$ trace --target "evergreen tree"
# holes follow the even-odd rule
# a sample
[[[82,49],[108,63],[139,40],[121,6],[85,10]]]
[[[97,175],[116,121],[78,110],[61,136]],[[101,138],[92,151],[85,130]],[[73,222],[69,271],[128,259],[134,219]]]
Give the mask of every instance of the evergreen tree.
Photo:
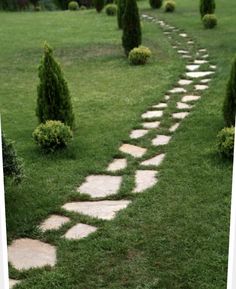
[[[225,122],[228,127],[236,125],[235,124],[236,104],[236,55],[235,58],[234,58],[231,70],[230,78],[227,85],[226,97],[225,98],[223,110]]]
[[[203,15],[210,14],[214,14],[215,8],[216,8],[215,1],[216,0],[200,0],[200,13],[202,18],[205,16]]]
[[[149,0],[149,1],[151,8],[156,9],[157,9],[161,8],[163,1],[164,0]]]
[[[45,43],[44,50],[44,55],[42,59],[41,63],[39,67],[39,74],[40,82],[38,86],[38,95],[36,113],[40,123],[44,123],[48,120],[59,120],[72,128],[74,127],[74,116],[73,114],[71,100],[67,84],[63,76],[63,74],[59,64],[56,61],[53,56],[53,52],[52,48]]]
[[[94,5],[97,12],[100,13],[104,7],[105,3],[105,1],[103,0],[92,0],[94,1]]]
[[[121,29],[123,28],[123,17],[125,9],[126,4],[126,0],[118,0],[117,5],[118,5],[117,14],[118,28]]]
[[[126,0],[126,5],[123,17],[123,28],[122,43],[126,54],[128,57],[129,52],[134,48],[140,46],[142,37],[140,21],[139,12],[136,0]]]

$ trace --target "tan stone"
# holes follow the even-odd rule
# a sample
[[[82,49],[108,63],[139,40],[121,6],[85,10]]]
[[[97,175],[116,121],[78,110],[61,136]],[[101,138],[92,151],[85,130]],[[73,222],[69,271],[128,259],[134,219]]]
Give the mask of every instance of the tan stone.
[[[209,62],[206,60],[197,59],[193,62],[196,64],[204,64]]]
[[[78,240],[86,237],[97,230],[97,228],[86,224],[78,223],[80,224],[77,224],[68,230],[64,236],[66,239],[73,240]]]
[[[149,129],[158,128],[160,124],[160,122],[158,121],[154,121],[156,122],[148,122],[142,123],[143,127]]]
[[[194,71],[199,69],[200,65],[193,64],[191,65],[187,65],[186,68],[188,71]]]
[[[151,106],[154,108],[166,108],[167,106],[167,104],[165,103],[160,103],[156,105]]]
[[[165,145],[168,144],[171,138],[171,136],[162,135],[158,135],[152,140],[152,144],[155,146]]]
[[[154,157],[149,159],[142,162],[141,165],[148,166],[159,166],[161,164],[165,157],[165,154],[159,154]]]
[[[190,109],[193,107],[190,105],[185,103],[179,102],[177,102],[177,108],[180,109]]]
[[[208,76],[213,74],[215,72],[211,71],[196,71],[198,72],[194,71],[196,72],[187,72],[186,75],[191,78],[200,78]]]
[[[163,113],[163,111],[157,111],[153,110],[155,111],[147,111],[147,112],[142,114],[142,118],[145,119],[159,118],[162,117]]]
[[[184,85],[182,86],[188,85],[192,83],[192,80],[182,79],[178,81],[179,86],[180,85]]]
[[[135,129],[137,130],[133,130],[130,134],[130,138],[132,139],[136,139],[140,138],[144,136],[148,133],[148,130],[142,129]]]
[[[187,95],[183,97],[181,101],[183,102],[187,102],[196,101],[200,99],[200,96],[194,95]]]
[[[204,83],[208,83],[212,80],[210,79],[204,79],[200,80],[200,82],[206,84]]]
[[[200,91],[208,89],[208,86],[206,85],[201,84],[203,85],[197,85],[193,86],[195,87],[195,90],[199,90]]]
[[[189,113],[187,112],[181,112],[177,113],[173,113],[172,115],[174,119],[183,119],[188,116]]]
[[[134,157],[136,158],[140,158],[141,157],[146,153],[147,150],[148,149],[144,148],[137,146],[129,144],[123,144],[119,149],[120,151],[124,153],[129,154]]]
[[[169,131],[171,132],[175,132],[178,128],[180,124],[181,123],[176,123],[170,127]]]
[[[171,98],[170,97],[169,95],[165,95],[164,99],[167,101]]]
[[[70,221],[71,220],[67,217],[58,215],[51,215],[39,226],[40,230],[44,232],[48,230],[58,230],[61,226]]]
[[[181,33],[178,35],[184,38],[188,37],[187,36],[187,34],[185,33]]]
[[[171,90],[169,92],[174,94],[175,93],[186,93],[187,91],[182,87],[176,87]]]
[[[115,159],[111,162],[107,168],[107,171],[111,172],[115,172],[126,168],[127,166],[127,161],[124,157],[123,159]]]
[[[190,51],[182,50],[181,50],[176,51],[180,54],[188,54],[189,52]]]
[[[157,172],[153,170],[137,170],[135,174],[135,187],[133,192],[138,193],[142,192],[152,187],[157,183],[157,179],[156,176]]]

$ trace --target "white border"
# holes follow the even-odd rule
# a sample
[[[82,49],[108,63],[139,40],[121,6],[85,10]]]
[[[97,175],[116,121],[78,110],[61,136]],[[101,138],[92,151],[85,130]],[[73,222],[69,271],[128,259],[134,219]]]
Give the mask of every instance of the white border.
[[[1,116],[0,119],[0,288],[3,289],[9,289],[9,280],[8,263],[7,244],[6,225],[5,206],[5,197],[4,188],[3,169],[2,148],[1,126]]]

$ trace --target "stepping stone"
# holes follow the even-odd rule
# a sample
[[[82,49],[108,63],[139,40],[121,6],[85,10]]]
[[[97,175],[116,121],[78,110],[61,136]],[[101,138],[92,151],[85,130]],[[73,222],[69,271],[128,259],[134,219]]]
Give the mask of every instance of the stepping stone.
[[[189,51],[183,50],[178,50],[177,52],[180,54],[189,54]]]
[[[184,38],[188,37],[187,36],[187,34],[185,33],[181,33],[178,35]]]
[[[187,95],[183,97],[181,101],[184,102],[189,102],[196,101],[200,99],[200,96],[192,95]]]
[[[190,105],[185,103],[179,102],[177,102],[177,108],[180,109],[190,109],[193,107]]]
[[[180,124],[181,123],[177,123],[173,125],[172,125],[169,130],[171,132],[175,132],[178,128]]]
[[[171,33],[167,31],[168,32],[164,32],[165,36],[166,35],[172,34]]]
[[[149,159],[142,162],[141,165],[146,166],[159,166],[161,164],[165,157],[165,154],[159,154],[154,157]]]
[[[97,218],[105,220],[110,220],[114,218],[117,212],[127,207],[131,201],[127,200],[111,201],[106,200],[106,201],[81,202],[73,202],[65,204],[62,208],[66,209],[65,210],[90,216],[91,217]]]
[[[164,145],[168,144],[171,138],[171,136],[161,135],[157,135],[156,138],[155,137],[152,141],[152,144],[155,146]]]
[[[160,103],[156,105],[151,106],[154,108],[166,108],[167,106],[167,104],[165,103]]]
[[[170,97],[169,95],[165,95],[164,99],[167,101],[171,98]]]
[[[142,114],[142,118],[144,119],[159,118],[163,116],[163,111],[147,111],[147,112]]]
[[[142,124],[144,128],[150,129],[157,128],[159,127],[160,123],[159,121],[154,121],[156,122],[146,122]]]
[[[218,67],[215,65],[210,65],[211,70],[212,69],[216,69]]]
[[[200,90],[200,91],[208,89],[208,86],[206,85],[201,84],[203,85],[197,85],[193,86],[195,87],[195,90]]]
[[[190,44],[194,44],[194,41],[189,41],[186,43]]]
[[[56,248],[53,246],[42,242],[38,240],[29,239],[28,237],[23,239],[18,239],[13,242],[8,248],[8,255],[9,261],[15,269],[20,270],[28,270],[32,268],[35,268],[47,266],[54,266],[56,263]]]
[[[178,81],[179,86],[180,85],[184,85],[182,86],[188,85],[192,83],[192,80],[182,79]]]
[[[125,169],[127,166],[127,161],[124,157],[123,159],[115,159],[111,162],[107,168],[107,171],[112,172],[114,172]]]
[[[105,197],[111,195],[117,194],[120,188],[120,186],[122,181],[122,177],[120,176],[116,176],[96,175],[93,175],[86,177],[86,181],[76,190],[81,193],[87,194],[94,198],[99,197]]]
[[[198,69],[199,69],[200,65],[194,65],[196,64],[192,65],[187,65],[186,68],[188,71],[194,71]]]
[[[66,223],[67,223],[71,220],[67,217],[58,215],[50,215],[39,227],[39,229],[44,232],[48,230],[57,230],[63,225]]]
[[[119,149],[120,151],[124,153],[129,154],[132,156],[136,158],[140,158],[141,157],[146,153],[147,149],[145,148],[139,147],[134,145],[128,144],[123,144]]]
[[[196,72],[187,72],[186,75],[191,78],[200,78],[214,74],[214,72],[210,71],[200,71]]]
[[[181,112],[177,113],[173,113],[172,115],[174,119],[183,119],[188,116],[189,113],[187,112]]]
[[[78,240],[86,237],[97,230],[97,228],[86,224],[78,223],[80,224],[77,224],[68,230],[64,236],[66,239],[73,240]]]
[[[140,129],[136,129],[138,130],[133,130],[130,134],[130,138],[133,139],[137,139],[142,137],[148,133],[148,130]]]
[[[177,46],[172,46],[172,48],[177,49],[179,47]]]
[[[199,52],[207,52],[207,49],[199,49]]]
[[[181,55],[182,58],[187,59],[191,59],[193,57],[189,55]]]
[[[194,62],[194,64],[205,64],[209,62],[206,60],[198,60],[197,58]]]
[[[176,87],[171,90],[169,92],[174,94],[177,93],[186,93],[187,92],[184,88],[180,87]]]
[[[202,83],[208,83],[212,80],[210,79],[203,79],[199,81]]]
[[[18,280],[9,279],[9,289],[11,289],[17,284],[21,282],[22,281]]]
[[[135,193],[139,193],[144,191],[152,187],[157,183],[157,179],[156,176],[157,172],[153,170],[137,170],[135,174],[135,187],[133,191]]]
[[[201,57],[204,59],[205,59],[209,57],[209,54],[206,54]]]

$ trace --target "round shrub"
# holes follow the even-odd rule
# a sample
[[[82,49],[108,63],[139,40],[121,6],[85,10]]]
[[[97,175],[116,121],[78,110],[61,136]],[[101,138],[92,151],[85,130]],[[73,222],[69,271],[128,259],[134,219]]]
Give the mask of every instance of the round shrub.
[[[217,144],[218,152],[222,155],[226,157],[230,158],[233,156],[234,150],[234,139],[235,129],[232,125],[232,127],[225,128],[221,130],[217,136]]]
[[[80,5],[80,10],[87,10],[87,7],[83,5],[81,7]]]
[[[68,8],[70,11],[75,11],[79,9],[79,6],[77,2],[75,1],[71,1],[70,3],[69,1]]]
[[[41,149],[47,152],[53,152],[58,149],[66,147],[72,139],[73,135],[72,131],[71,131],[70,127],[64,124],[60,121],[59,121],[50,120],[45,123],[40,124],[34,131],[33,133],[33,137],[35,141],[39,146]]]
[[[157,9],[161,8],[163,0],[149,0],[149,1],[151,8],[156,9]]]
[[[151,56],[151,52],[149,48],[143,46],[139,46],[139,47],[132,49],[129,54],[128,58],[131,64],[136,65],[143,65],[147,63],[147,61]]]
[[[164,4],[164,8],[165,12],[174,12],[174,11],[176,7],[176,5],[174,1],[170,0],[166,1]]]
[[[117,13],[117,5],[115,4],[108,4],[107,6],[106,4],[105,11],[108,16],[115,16]]]
[[[207,29],[211,29],[215,27],[217,24],[217,19],[215,15],[213,14],[206,14],[202,19],[204,27]]]

